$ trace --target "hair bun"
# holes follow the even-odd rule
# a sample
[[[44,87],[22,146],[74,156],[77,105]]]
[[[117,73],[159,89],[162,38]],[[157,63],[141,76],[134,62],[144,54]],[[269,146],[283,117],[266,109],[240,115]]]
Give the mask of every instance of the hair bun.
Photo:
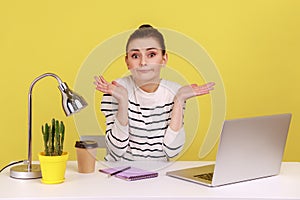
[[[139,29],[148,28],[154,28],[149,24],[144,24],[140,26],[139,25]]]

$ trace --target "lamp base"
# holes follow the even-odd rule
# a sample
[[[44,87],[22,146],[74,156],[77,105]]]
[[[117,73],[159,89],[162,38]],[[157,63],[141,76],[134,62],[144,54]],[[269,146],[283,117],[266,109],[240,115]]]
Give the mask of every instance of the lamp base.
[[[36,164],[32,164],[31,166],[31,170],[28,170],[28,164],[22,164],[24,165],[19,165],[15,166],[10,169],[10,177],[18,179],[32,179],[41,178],[42,176],[41,172],[40,165]]]

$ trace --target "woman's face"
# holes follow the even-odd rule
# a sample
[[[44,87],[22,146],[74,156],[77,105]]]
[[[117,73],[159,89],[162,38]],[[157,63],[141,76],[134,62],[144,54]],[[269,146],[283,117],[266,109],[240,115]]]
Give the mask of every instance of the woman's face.
[[[152,83],[157,83],[160,79],[160,72],[162,67],[166,64],[167,60],[167,54],[162,55],[162,50],[159,44],[155,39],[151,38],[142,38],[138,39],[135,39],[130,42],[128,46],[128,50],[125,59],[128,68],[131,72],[134,79],[139,85],[154,82]]]

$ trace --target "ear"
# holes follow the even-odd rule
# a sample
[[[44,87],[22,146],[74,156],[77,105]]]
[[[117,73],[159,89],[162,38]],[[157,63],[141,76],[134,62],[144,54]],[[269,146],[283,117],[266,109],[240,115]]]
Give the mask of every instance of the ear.
[[[163,56],[162,64],[165,65],[167,64],[168,60],[168,54],[166,52]]]
[[[128,56],[126,54],[125,58],[125,62],[127,66],[128,70],[129,69]]]

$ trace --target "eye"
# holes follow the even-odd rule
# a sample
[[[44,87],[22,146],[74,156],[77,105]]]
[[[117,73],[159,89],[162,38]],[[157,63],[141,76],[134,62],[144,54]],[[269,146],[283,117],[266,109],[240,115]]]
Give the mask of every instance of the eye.
[[[129,56],[134,59],[140,58],[138,57],[140,56],[136,53],[134,53]]]
[[[150,52],[149,54],[148,52],[148,57],[151,58],[156,56],[158,54],[155,52]]]

